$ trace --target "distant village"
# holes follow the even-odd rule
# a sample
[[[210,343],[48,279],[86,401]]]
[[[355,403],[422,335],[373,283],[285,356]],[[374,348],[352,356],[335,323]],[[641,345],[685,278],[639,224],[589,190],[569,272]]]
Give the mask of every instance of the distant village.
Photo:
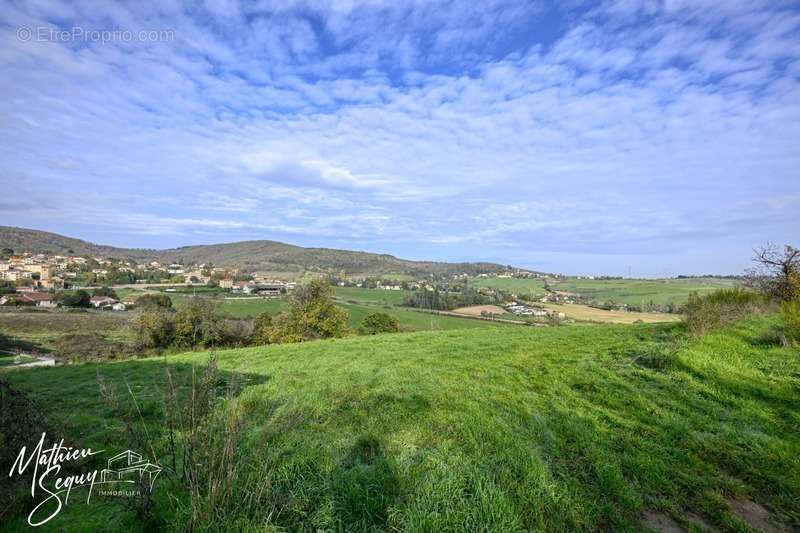
[[[105,310],[125,311],[135,305],[135,297],[116,298],[114,294],[105,294],[102,287],[127,288],[156,288],[165,292],[176,292],[179,287],[210,287],[245,296],[272,298],[282,297],[297,286],[295,281],[273,279],[268,273],[251,272],[245,273],[237,269],[218,267],[210,264],[186,265],[177,263],[165,264],[155,261],[138,263],[128,259],[116,259],[93,256],[35,254],[27,253],[17,254],[5,249],[0,257],[0,305],[28,305],[42,307],[70,306],[65,290],[89,289],[92,294],[87,306]],[[471,276],[465,273],[447,276],[431,274],[421,279],[390,280],[378,276],[352,277],[343,274],[327,276],[331,284],[341,287],[355,287],[381,290],[447,294],[453,291],[458,292]],[[544,312],[539,307],[513,302],[507,303],[517,295],[480,286],[476,291],[479,297],[507,305],[508,312],[522,316],[543,316]],[[508,271],[490,275],[500,278],[542,278],[555,276],[508,267]],[[580,299],[579,295],[552,291],[541,298],[541,302],[571,303]],[[480,274],[482,279],[490,274]]]
[[[16,254],[5,254],[0,261],[0,305],[33,305],[41,307],[55,307],[59,304],[57,292],[66,289],[96,289],[103,286],[128,287],[163,287],[180,285],[193,286],[215,286],[239,294],[267,297],[278,297],[295,288],[296,283],[292,281],[276,280],[256,272],[244,274],[235,269],[222,268],[203,264],[198,265],[164,264],[154,261],[144,263],[99,257],[68,256],[24,253]],[[91,306],[100,309],[124,310],[134,304],[132,299],[116,299],[109,296],[97,295],[91,297]],[[165,292],[175,291],[166,287]]]

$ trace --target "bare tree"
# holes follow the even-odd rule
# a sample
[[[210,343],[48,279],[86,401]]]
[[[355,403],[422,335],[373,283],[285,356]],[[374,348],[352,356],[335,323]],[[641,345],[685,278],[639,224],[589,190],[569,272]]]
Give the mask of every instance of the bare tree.
[[[748,284],[753,287],[782,301],[788,301],[800,298],[800,249],[786,244],[782,249],[771,243],[754,250],[755,255],[753,260],[758,266],[747,271]]]

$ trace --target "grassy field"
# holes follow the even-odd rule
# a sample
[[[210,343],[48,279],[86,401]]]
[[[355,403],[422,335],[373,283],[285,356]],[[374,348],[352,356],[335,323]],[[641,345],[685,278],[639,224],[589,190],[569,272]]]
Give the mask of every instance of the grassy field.
[[[110,339],[121,340],[132,340],[132,334],[130,327],[133,316],[131,313],[121,312],[86,310],[70,310],[64,309],[40,311],[22,311],[11,309],[2,309],[0,313],[0,333],[11,336],[23,343],[33,344],[41,350],[48,350],[52,348],[54,342],[63,335],[73,333],[100,334]]]
[[[582,321],[622,324],[632,324],[638,322],[650,323],[669,322],[676,322],[680,320],[680,315],[663,313],[633,312],[617,311],[600,309],[580,304],[562,304],[548,303],[543,305],[546,309],[565,313],[567,318]]]
[[[620,280],[597,280],[570,278],[551,284],[555,290],[579,293],[601,302],[611,301],[633,305],[652,302],[656,304],[684,304],[691,292],[706,293],[721,288],[729,288],[735,286],[735,281],[726,279],[708,278],[649,280],[626,279]]]
[[[539,278],[510,278],[488,277],[478,277],[470,279],[470,284],[474,287],[478,288],[483,287],[509,291],[518,294],[524,294],[534,296],[541,296],[547,293],[544,287],[544,280]]]
[[[408,291],[402,291],[356,288],[358,287],[335,287],[335,296],[339,299],[347,301],[349,300],[361,303],[380,305],[400,305]]]
[[[228,382],[236,375],[245,386],[236,398],[215,406],[220,416],[239,416],[244,426],[236,446],[235,479],[229,500],[215,507],[211,526],[244,530],[453,531],[598,530],[639,531],[656,519],[686,526],[699,520],[725,531],[746,531],[736,509],[758,504],[789,528],[800,527],[800,405],[800,353],[775,344],[774,317],[751,319],[698,340],[687,339],[678,325],[578,326],[567,328],[502,328],[386,335],[219,352],[219,364]],[[165,363],[183,383],[208,353],[190,353],[167,358],[14,371],[5,377],[32,395],[70,441],[112,452],[130,447],[126,431],[98,395],[97,376],[134,392],[160,462],[168,461],[161,417]],[[155,522],[145,527],[119,499],[97,497],[87,506],[77,497],[53,523],[52,529],[80,531],[184,527],[187,509],[166,494],[178,486],[167,478],[156,483]],[[21,493],[17,514],[0,525],[9,532],[21,528],[30,495]]]
[[[730,288],[737,283],[733,280],[710,278],[644,280],[640,279],[610,279],[612,280],[566,278],[562,279],[548,278],[548,282],[552,290],[577,293],[600,302],[612,302],[638,306],[651,303],[662,305],[671,303],[676,304],[684,304],[691,292],[705,293],[720,288]],[[487,278],[473,278],[470,283],[476,287],[486,287],[511,291],[523,295],[542,296],[546,293],[543,279],[535,278],[524,279],[510,278],[486,277]]]

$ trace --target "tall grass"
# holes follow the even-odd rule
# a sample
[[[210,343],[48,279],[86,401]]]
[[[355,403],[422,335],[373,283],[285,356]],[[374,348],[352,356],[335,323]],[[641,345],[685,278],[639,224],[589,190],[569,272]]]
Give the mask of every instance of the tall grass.
[[[732,322],[754,314],[765,312],[770,306],[769,300],[761,294],[740,288],[733,288],[729,289],[720,289],[702,296],[696,293],[691,293],[685,308],[685,321],[688,331],[694,335],[702,335],[711,330]]]
[[[782,303],[781,308],[781,313],[783,320],[786,340],[791,343],[800,343],[800,300],[795,300]]]

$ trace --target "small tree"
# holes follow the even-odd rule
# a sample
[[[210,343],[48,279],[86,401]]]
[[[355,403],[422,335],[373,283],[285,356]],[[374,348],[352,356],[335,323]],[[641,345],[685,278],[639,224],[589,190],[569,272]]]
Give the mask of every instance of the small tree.
[[[154,349],[160,349],[168,347],[173,342],[174,330],[174,325],[171,312],[159,307],[152,307],[144,310],[139,313],[134,324],[134,328],[137,344],[143,348]]]
[[[361,331],[367,334],[389,333],[400,332],[400,325],[398,319],[394,316],[380,312],[374,312],[376,313],[371,313],[364,317],[360,327]]]
[[[335,305],[332,300],[332,287],[321,280],[313,280],[309,284],[297,288],[289,298],[289,309],[274,317],[269,337],[271,342],[298,342],[311,339],[343,337],[350,332],[347,325],[348,317],[347,311]]]
[[[194,347],[200,345],[207,347],[219,346],[225,344],[230,337],[221,309],[216,303],[204,298],[191,298],[186,305],[176,313],[174,321],[175,327],[175,344],[184,347]]]
[[[273,324],[272,316],[267,312],[262,312],[256,316],[253,322],[253,329],[252,340],[254,344],[259,345],[271,344],[270,334]]]
[[[61,305],[66,307],[85,308],[91,307],[91,295],[85,290],[81,289],[73,292],[62,292],[57,295],[57,298]]]
[[[172,308],[172,300],[167,294],[146,294],[136,299],[136,305],[142,307],[149,307]]]
[[[117,299],[118,297],[114,289],[110,287],[105,286],[97,289],[94,289],[93,294],[95,296],[102,296]]]
[[[784,302],[800,299],[800,249],[787,245],[781,250],[773,244],[769,243],[767,245],[755,250],[755,256],[752,260],[757,263],[757,267],[747,272],[749,284],[772,297]]]

